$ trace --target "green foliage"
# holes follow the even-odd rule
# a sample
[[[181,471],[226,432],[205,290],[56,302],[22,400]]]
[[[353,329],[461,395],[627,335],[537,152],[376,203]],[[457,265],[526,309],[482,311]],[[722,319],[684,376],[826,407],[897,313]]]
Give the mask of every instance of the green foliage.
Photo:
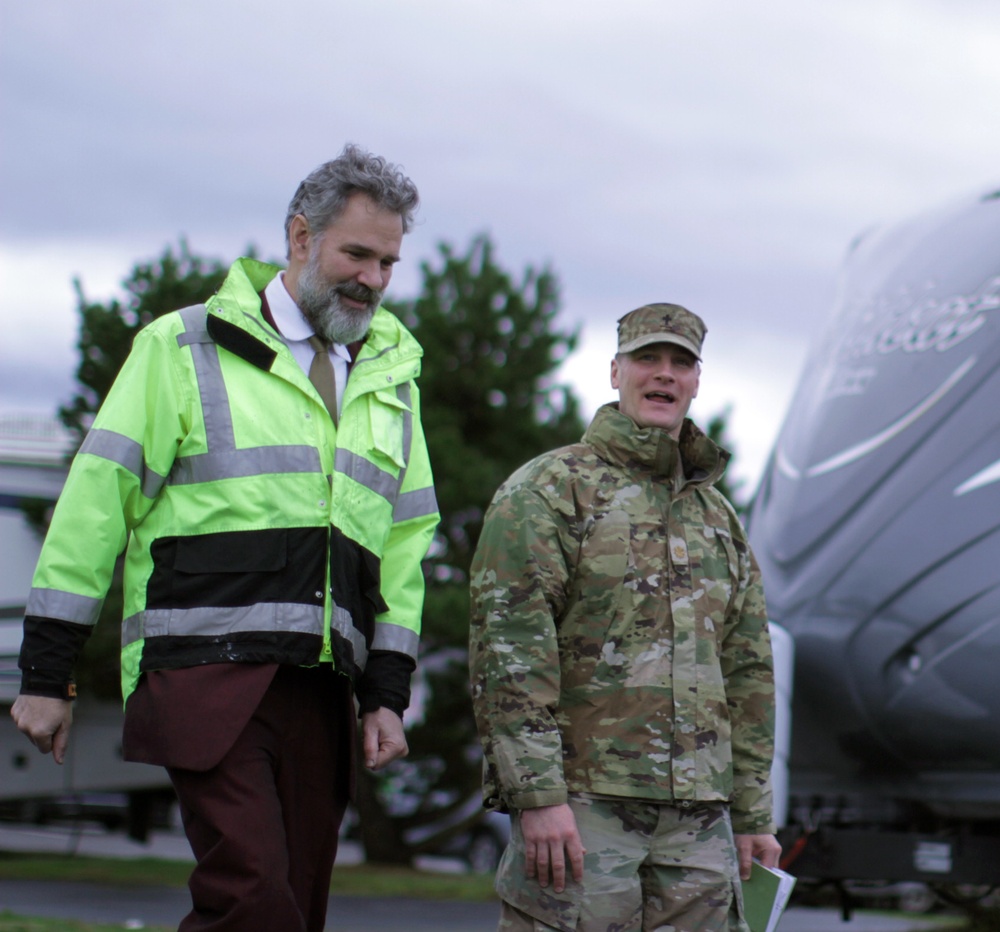
[[[740,492],[744,481],[732,479],[732,459],[727,471],[715,486],[718,490],[722,492],[734,507],[738,514],[743,515],[748,507]],[[723,411],[712,416],[705,431],[709,438],[717,444],[735,455],[735,451],[727,436],[728,420],[732,410],[728,405]]]

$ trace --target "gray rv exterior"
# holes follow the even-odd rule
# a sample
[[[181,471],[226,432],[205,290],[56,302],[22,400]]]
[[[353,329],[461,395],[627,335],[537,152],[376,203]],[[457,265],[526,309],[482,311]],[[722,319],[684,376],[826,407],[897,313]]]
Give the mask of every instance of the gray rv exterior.
[[[1000,191],[988,192],[860,237],[849,252],[834,312],[816,341],[749,515],[750,537],[762,569],[771,617],[791,633],[795,647],[790,786],[790,827],[784,841],[792,872],[824,879],[863,878],[918,880],[939,885],[1000,883]]]

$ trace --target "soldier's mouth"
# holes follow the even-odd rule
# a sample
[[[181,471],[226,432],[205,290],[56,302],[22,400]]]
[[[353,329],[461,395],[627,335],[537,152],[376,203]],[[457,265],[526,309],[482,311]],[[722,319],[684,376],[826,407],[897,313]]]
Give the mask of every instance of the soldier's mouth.
[[[651,392],[646,394],[646,398],[657,403],[672,403],[677,400],[672,393],[664,392]]]

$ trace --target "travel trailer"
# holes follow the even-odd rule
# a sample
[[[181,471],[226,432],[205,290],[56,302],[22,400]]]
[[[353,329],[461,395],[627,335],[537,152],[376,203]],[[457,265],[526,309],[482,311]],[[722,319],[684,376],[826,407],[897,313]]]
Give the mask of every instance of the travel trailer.
[[[850,248],[833,313],[817,337],[749,514],[750,538],[763,572],[771,617],[793,638],[794,655],[787,825],[782,834],[785,867],[801,878],[833,882],[846,889],[871,881],[918,882],[950,898],[978,899],[1000,884],[1000,191],[990,191],[860,236]]]

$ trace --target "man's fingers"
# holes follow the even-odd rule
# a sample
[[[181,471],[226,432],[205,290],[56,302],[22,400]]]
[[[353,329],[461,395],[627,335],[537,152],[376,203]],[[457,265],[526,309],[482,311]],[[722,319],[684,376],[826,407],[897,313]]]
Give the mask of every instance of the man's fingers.
[[[376,766],[378,754],[378,733],[373,729],[365,728],[363,738],[363,752],[365,760],[365,764],[370,770]]]
[[[549,869],[550,865],[549,850],[548,844],[539,844],[536,848],[536,873],[540,886],[544,887],[548,886],[549,880]]]
[[[51,746],[53,757],[56,763],[60,765],[64,763],[69,738],[68,729],[62,725],[54,736],[51,742]]]
[[[569,851],[571,868],[573,879],[579,883],[583,881],[584,859],[585,849],[579,844],[574,844]]]
[[[537,870],[536,846],[530,843],[525,845],[525,873],[528,878],[532,878],[536,876]]]
[[[551,869],[554,891],[558,893],[563,891],[565,887],[566,874],[564,852],[561,843],[558,847],[554,847],[551,853]]]

